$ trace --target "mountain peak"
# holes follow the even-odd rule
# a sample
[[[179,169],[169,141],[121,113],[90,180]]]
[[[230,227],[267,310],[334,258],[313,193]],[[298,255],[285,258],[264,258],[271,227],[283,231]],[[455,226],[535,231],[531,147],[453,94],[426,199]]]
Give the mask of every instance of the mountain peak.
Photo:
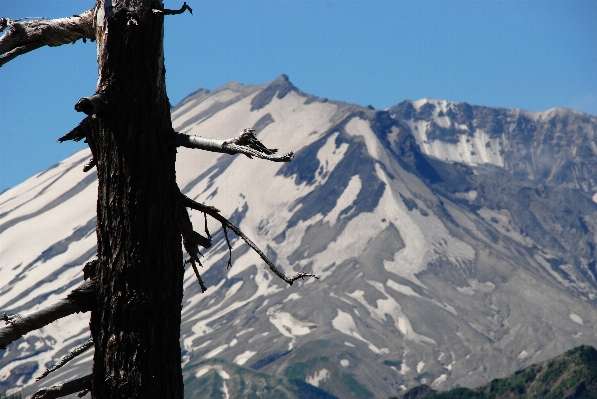
[[[290,91],[300,92],[289,80],[288,76],[282,73],[282,75],[270,83],[258,94],[254,97],[251,103],[251,112],[262,109],[270,103],[277,94],[277,99],[281,99],[287,95]]]

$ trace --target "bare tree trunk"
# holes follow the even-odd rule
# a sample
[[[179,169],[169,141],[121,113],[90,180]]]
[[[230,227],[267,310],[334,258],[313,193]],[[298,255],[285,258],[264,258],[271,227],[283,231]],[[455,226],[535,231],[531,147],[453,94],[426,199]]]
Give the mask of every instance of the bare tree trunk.
[[[161,2],[148,0],[120,1],[99,0],[96,9],[96,37],[98,44],[99,81],[96,95],[80,100],[76,109],[92,116],[87,138],[97,165],[99,184],[97,211],[98,262],[97,275],[97,304],[91,315],[91,329],[95,347],[92,394],[96,399],[183,398],[183,386],[181,367],[180,334],[183,270],[180,227],[177,223],[182,205],[175,177],[176,150],[165,86],[165,74],[163,54],[163,16]]]
[[[93,375],[41,390],[33,396],[40,398],[54,398],[90,388],[94,399],[183,399],[183,385],[179,342],[184,269],[182,259],[181,238],[202,289],[206,290],[195,264],[199,262],[197,246],[211,247],[211,239],[194,231],[186,209],[191,207],[221,222],[229,248],[227,229],[231,229],[259,254],[273,272],[291,286],[296,280],[316,276],[300,272],[289,278],[278,269],[252,241],[213,207],[197,203],[181,194],[175,180],[176,147],[181,146],[231,154],[242,154],[275,162],[289,162],[294,154],[275,156],[276,150],[265,147],[250,128],[230,140],[215,140],[175,133],[172,129],[169,102],[166,94],[163,49],[163,17],[193,10],[185,3],[180,10],[164,10],[160,0],[97,0],[95,7],[77,16],[48,21],[16,21],[0,17],[0,32],[8,29],[0,38],[0,66],[23,54],[46,45],[56,46],[86,39],[97,40],[99,77],[96,93],[79,101],[74,108],[89,115],[78,126],[59,140],[87,140],[93,155],[84,172],[96,166],[99,183],[97,219],[98,258],[84,267],[84,277],[93,279],[71,293],[65,300],[23,317],[2,317],[9,325],[0,330],[0,347],[4,347],[24,334],[74,312],[91,310],[91,333],[95,350]],[[60,362],[60,367],[89,346],[77,348]]]

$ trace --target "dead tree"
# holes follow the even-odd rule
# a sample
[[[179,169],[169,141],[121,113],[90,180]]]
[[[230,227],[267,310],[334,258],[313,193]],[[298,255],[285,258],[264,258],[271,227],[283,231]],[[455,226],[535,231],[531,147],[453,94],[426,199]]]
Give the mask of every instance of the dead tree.
[[[186,251],[203,291],[206,289],[195,264],[199,262],[199,247],[211,247],[210,233],[201,234],[193,230],[187,207],[219,220],[225,233],[229,228],[254,248],[274,272],[290,285],[296,280],[311,275],[303,273],[288,277],[278,270],[253,243],[213,207],[197,203],[181,194],[175,179],[176,147],[182,146],[283,162],[290,161],[292,153],[279,157],[258,141],[252,130],[246,129],[239,137],[221,141],[179,134],[173,130],[166,88],[163,49],[163,22],[165,16],[192,10],[185,2],[180,10],[166,10],[160,0],[97,0],[94,8],[72,17],[53,20],[14,21],[6,18],[0,19],[0,31],[7,30],[0,39],[0,66],[23,54],[43,46],[57,46],[81,40],[97,41],[99,76],[96,92],[78,101],[74,109],[87,115],[78,126],[58,141],[86,139],[93,157],[84,169],[97,168],[98,181],[97,218],[97,259],[85,265],[85,283],[61,301],[26,315],[3,316],[7,325],[0,330],[0,349],[30,331],[71,313],[91,311],[91,342],[77,349],[56,365],[55,369],[91,346],[95,349],[92,375],[38,391],[34,398],[55,398],[78,392],[91,391],[93,398],[110,399],[155,398],[183,398],[181,352],[179,343],[184,270],[182,245]]]

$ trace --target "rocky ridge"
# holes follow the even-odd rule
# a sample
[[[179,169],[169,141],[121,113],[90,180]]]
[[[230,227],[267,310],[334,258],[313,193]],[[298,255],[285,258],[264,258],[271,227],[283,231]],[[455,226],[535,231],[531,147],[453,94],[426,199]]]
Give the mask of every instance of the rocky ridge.
[[[300,271],[315,273],[321,278],[286,287],[240,240],[233,241],[233,268],[227,269],[227,253],[222,232],[210,224],[215,246],[205,254],[202,276],[209,290],[202,295],[192,272],[186,273],[181,342],[186,385],[193,388],[209,381],[219,397],[250,397],[250,392],[231,373],[244,375],[261,393],[279,387],[287,397],[305,397],[294,381],[306,382],[320,394],[346,398],[391,397],[422,383],[443,391],[456,385],[474,387],[582,344],[595,346],[597,335],[597,273],[595,267],[597,205],[592,199],[596,117],[563,110],[542,115],[448,103],[404,102],[385,111],[317,98],[301,92],[284,75],[267,85],[251,86],[231,83],[213,91],[198,90],[172,109],[173,126],[179,132],[223,139],[232,137],[246,127],[253,127],[265,145],[296,153],[295,161],[284,165],[180,148],[177,161],[178,185],[187,196],[217,207],[257,243],[285,272]],[[59,299],[82,280],[82,265],[95,255],[95,175],[81,172],[90,152],[82,151],[0,195],[0,308],[8,313],[23,312]],[[0,392],[31,394],[35,389],[90,372],[90,352],[46,381],[34,382],[36,376],[89,337],[87,314],[61,320],[16,342],[0,354]],[[578,144],[571,162],[556,159],[569,151],[561,144],[548,174],[536,155],[567,140]],[[517,112],[545,133],[509,129]],[[466,158],[467,138],[479,149],[487,148],[487,158]],[[195,226],[203,225],[201,215],[192,215]],[[534,142],[541,137],[554,137],[541,146]]]

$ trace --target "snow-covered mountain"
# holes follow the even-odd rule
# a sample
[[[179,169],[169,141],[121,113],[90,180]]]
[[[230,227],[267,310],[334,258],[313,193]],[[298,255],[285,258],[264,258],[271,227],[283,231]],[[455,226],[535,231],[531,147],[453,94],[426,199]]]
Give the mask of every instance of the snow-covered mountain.
[[[214,235],[214,247],[206,251],[202,276],[209,290],[202,295],[192,271],[186,271],[181,343],[187,396],[199,390],[206,396],[242,398],[258,390],[265,398],[281,389],[289,397],[307,397],[304,386],[295,381],[309,383],[311,397],[368,398],[389,397],[421,383],[443,390],[457,385],[474,387],[534,362],[548,359],[580,344],[597,345],[597,205],[591,198],[597,189],[594,175],[597,163],[596,117],[560,108],[542,113],[496,109],[432,100],[405,101],[383,112],[304,94],[282,76],[269,84],[254,86],[231,83],[213,91],[198,90],[172,109],[173,127],[180,132],[214,138],[231,138],[248,126],[256,129],[259,139],[269,147],[297,153],[292,163],[283,164],[181,148],[177,156],[178,187],[189,197],[218,207],[284,270],[316,273],[321,280],[309,279],[288,288],[242,241],[234,240],[233,267],[226,269],[228,255],[221,231]],[[95,256],[95,172],[81,172],[90,155],[86,149],[0,195],[0,310],[9,314],[28,311],[59,299],[82,281],[82,265]],[[91,353],[37,384],[33,379],[88,337],[88,314],[79,314],[56,322],[17,341],[0,354],[0,392],[22,390],[27,395],[39,388],[91,372]],[[204,220],[195,213],[193,223],[199,227]]]

